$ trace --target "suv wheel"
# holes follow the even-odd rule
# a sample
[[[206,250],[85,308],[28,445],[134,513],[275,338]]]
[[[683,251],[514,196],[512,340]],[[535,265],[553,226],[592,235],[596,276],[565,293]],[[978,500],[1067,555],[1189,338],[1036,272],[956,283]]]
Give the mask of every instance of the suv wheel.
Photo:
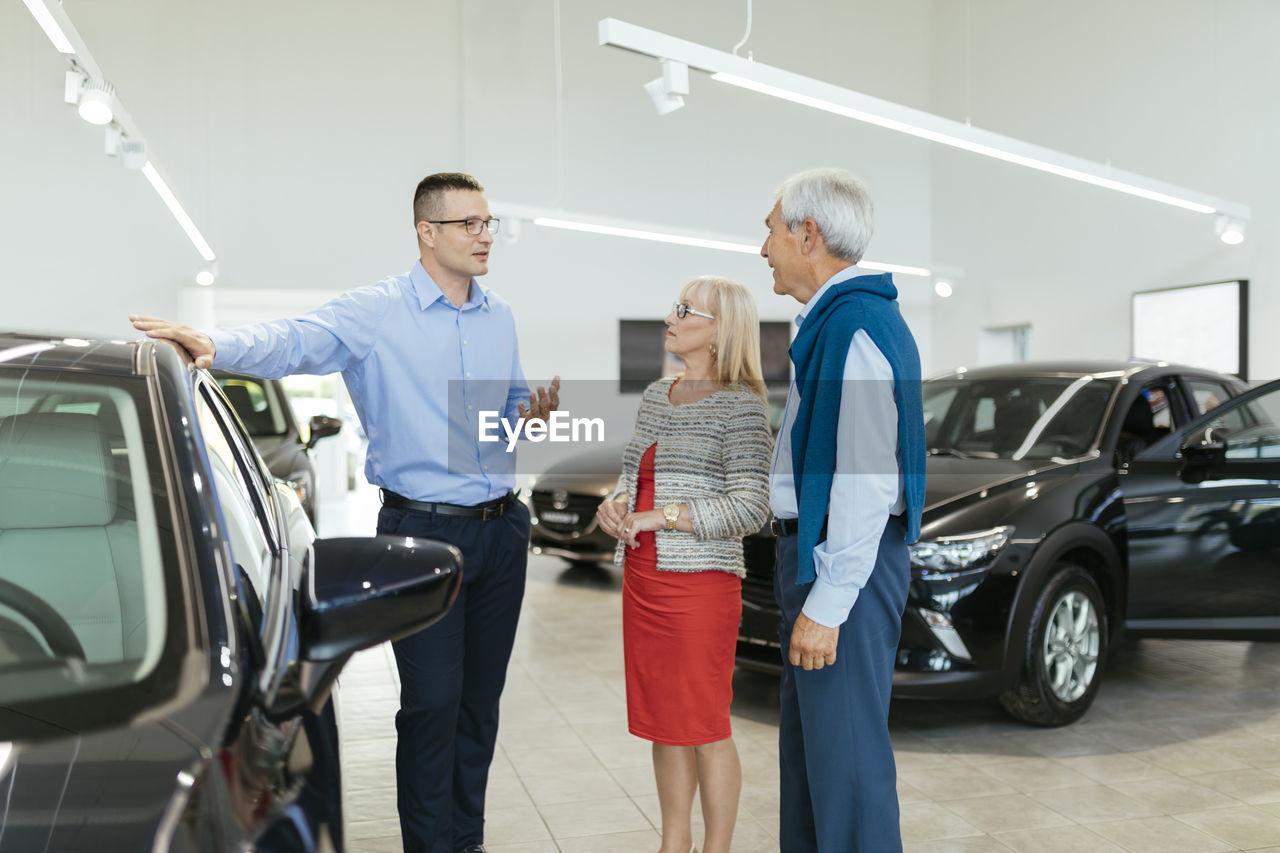
[[[1015,686],[1000,697],[1001,703],[1012,716],[1024,722],[1045,726],[1061,726],[1077,720],[1092,703],[1097,693],[1107,650],[1107,626],[1102,596],[1094,579],[1079,566],[1064,562],[1057,566],[1036,600],[1025,644],[1021,673]]]

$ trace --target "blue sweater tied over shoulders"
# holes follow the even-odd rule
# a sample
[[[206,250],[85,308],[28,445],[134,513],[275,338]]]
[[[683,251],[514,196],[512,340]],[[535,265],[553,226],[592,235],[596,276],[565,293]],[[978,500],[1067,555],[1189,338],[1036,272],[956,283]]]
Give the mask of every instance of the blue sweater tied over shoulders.
[[[896,302],[897,291],[889,274],[860,276],[832,285],[804,319],[791,346],[790,355],[795,366],[798,397],[797,413],[791,432],[791,451],[799,511],[798,552],[801,556],[797,582],[812,582],[816,576],[813,549],[818,545],[826,518],[836,459],[837,429],[845,364],[853,335],[862,328],[892,366],[898,429],[898,457],[904,481],[908,543],[918,540],[925,487],[925,448],[920,364],[917,346]]]

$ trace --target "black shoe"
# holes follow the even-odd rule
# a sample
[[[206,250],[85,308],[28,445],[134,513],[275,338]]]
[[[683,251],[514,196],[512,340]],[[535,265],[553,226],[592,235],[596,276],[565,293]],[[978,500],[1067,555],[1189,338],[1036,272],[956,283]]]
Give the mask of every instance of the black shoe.
[[[463,849],[462,853],[487,853],[485,846],[482,844],[469,846]]]

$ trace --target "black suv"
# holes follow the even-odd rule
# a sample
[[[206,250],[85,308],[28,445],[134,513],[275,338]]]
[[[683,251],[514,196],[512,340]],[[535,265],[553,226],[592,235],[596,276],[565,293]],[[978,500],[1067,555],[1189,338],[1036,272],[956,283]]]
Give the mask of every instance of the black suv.
[[[1109,646],[1122,630],[1137,636],[1251,639],[1280,638],[1280,428],[1280,385],[1268,385],[1238,397],[1246,389],[1235,377],[1169,364],[1120,362],[1027,364],[954,371],[923,383],[929,477],[920,542],[911,547],[912,579],[894,676],[894,694],[903,697],[997,697],[1015,718],[1039,725],[1063,725],[1083,715],[1097,693]],[[771,548],[749,537],[739,664],[776,669],[780,660]]]

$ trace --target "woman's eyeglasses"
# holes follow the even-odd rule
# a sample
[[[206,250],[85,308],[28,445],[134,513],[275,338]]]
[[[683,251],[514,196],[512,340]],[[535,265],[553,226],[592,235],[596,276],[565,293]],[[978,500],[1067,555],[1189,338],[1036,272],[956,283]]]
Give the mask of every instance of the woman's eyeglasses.
[[[677,318],[683,320],[687,315],[691,314],[713,320],[717,319],[712,315],[692,309],[687,303],[677,302],[673,302],[671,310],[676,314]]]

